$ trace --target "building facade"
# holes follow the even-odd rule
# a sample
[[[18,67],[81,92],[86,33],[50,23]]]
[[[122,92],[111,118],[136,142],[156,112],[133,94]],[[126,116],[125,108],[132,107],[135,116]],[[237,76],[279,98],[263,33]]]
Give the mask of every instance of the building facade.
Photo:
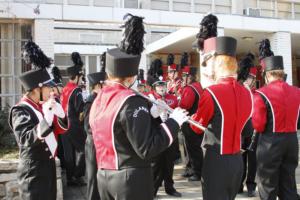
[[[300,31],[300,0],[0,0],[0,103],[1,107],[13,105],[19,100],[23,92],[18,76],[23,72],[29,70],[31,66],[25,66],[21,59],[21,49],[25,41],[32,37],[35,42],[40,46],[47,55],[55,60],[55,64],[63,70],[71,65],[70,54],[74,51],[81,52],[85,65],[86,74],[100,70],[100,56],[106,49],[115,47],[122,37],[120,26],[126,13],[130,13],[145,17],[147,35],[145,39],[146,47],[140,66],[146,69],[154,58],[161,58],[165,62],[167,53],[175,53],[175,62],[179,63],[181,54],[185,51],[190,54],[190,64],[197,66],[199,62],[198,53],[192,49],[192,43],[199,28],[199,23],[205,14],[209,12],[216,14],[219,19],[219,35],[229,35],[237,38],[239,44],[238,49],[238,57],[250,51],[257,54],[258,44],[259,39],[270,38],[275,55],[283,55],[289,84],[299,85],[300,69]]]

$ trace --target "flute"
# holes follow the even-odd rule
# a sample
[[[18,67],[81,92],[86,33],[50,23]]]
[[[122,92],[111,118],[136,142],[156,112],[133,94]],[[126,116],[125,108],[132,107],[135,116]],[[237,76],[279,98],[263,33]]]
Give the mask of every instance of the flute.
[[[146,99],[152,103],[165,110],[169,113],[172,113],[173,111],[172,107],[171,109],[167,104],[160,103],[159,101],[156,101],[152,99],[148,96],[141,93],[131,88],[132,92],[133,91],[138,95]],[[193,120],[189,117],[188,121],[187,122],[194,126],[195,126],[200,129],[204,131],[206,130],[206,128],[194,120]]]

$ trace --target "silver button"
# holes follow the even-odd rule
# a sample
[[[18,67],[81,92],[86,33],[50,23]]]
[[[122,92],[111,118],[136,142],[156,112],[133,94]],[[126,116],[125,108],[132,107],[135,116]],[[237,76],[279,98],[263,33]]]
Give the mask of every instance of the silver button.
[[[45,148],[45,151],[49,151],[49,148]]]
[[[54,156],[50,156],[49,159],[52,159],[53,157]]]

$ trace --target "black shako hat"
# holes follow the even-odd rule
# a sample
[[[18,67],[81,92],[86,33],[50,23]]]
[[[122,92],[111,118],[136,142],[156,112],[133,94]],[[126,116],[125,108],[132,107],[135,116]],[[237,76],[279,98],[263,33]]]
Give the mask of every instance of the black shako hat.
[[[215,37],[207,39],[204,42],[204,46],[203,50],[204,54],[210,53],[214,51],[215,55],[226,55],[234,57],[236,56],[237,41],[235,38],[226,36],[222,36],[220,37]]]
[[[133,76],[138,74],[138,69],[141,57],[141,54],[144,49],[143,43],[144,43],[143,37],[145,33],[143,21],[144,18],[136,16],[130,14],[126,14],[123,19],[129,18],[122,27],[125,29],[123,35],[123,39],[120,44],[118,48],[111,49],[107,51],[106,56],[106,69],[107,73],[116,77],[120,77],[120,78]]]
[[[50,61],[48,57],[43,52],[40,47],[31,40],[30,40],[28,41],[27,41],[23,48],[23,59],[29,64],[31,64],[34,69],[26,72],[19,76],[19,78],[26,91],[29,91],[39,87],[47,86],[51,87],[56,85],[52,79],[51,78],[47,70],[50,66]]]
[[[259,54],[260,64],[261,64],[264,71],[280,70],[284,70],[283,57],[281,56],[274,56],[274,54],[272,50],[271,49],[270,41],[268,39],[264,39],[260,42],[259,49]]]
[[[73,63],[73,66],[67,68],[67,72],[68,76],[72,76],[81,75],[85,74],[83,72],[83,62],[82,62],[80,54],[77,52],[73,52],[71,55],[71,59]]]
[[[107,75],[105,71],[106,67],[106,53],[105,51],[102,55],[101,53],[100,59],[101,67],[100,72],[92,73],[87,75],[88,80],[90,84],[91,85],[93,86],[99,83],[102,84],[107,79]]]
[[[284,70],[283,57],[281,56],[269,56],[271,57],[267,57],[261,60],[261,65],[263,62],[264,68],[265,71],[280,70]]]

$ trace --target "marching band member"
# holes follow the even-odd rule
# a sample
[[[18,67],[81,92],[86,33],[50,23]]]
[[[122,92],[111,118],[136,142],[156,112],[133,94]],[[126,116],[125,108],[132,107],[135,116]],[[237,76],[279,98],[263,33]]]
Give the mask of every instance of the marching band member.
[[[146,86],[147,88],[146,84],[146,80],[144,78],[144,71],[143,69],[139,69],[139,71],[137,79],[138,83],[137,85],[138,91],[141,93],[145,93],[143,94],[147,93],[147,89]]]
[[[299,89],[288,84],[283,80],[284,74],[283,56],[274,56],[270,48],[270,43],[268,39],[261,41],[260,50],[260,61],[264,71],[266,86],[258,89],[254,96],[254,110],[252,118],[253,127],[259,134],[257,145],[257,167],[258,187],[259,195],[262,200],[270,200],[281,199],[298,200],[295,176],[295,171],[298,165],[298,150],[297,127],[297,120],[299,123],[300,94]]]
[[[247,133],[242,139],[242,147],[245,151],[242,156],[243,156],[243,160],[244,166],[243,176],[240,188],[239,193],[243,193],[244,182],[246,178],[246,184],[249,198],[250,197],[254,197],[255,195],[256,184],[255,180],[256,172],[256,154],[255,147],[252,148],[254,149],[248,150],[249,145],[250,145],[254,129],[251,123],[248,123],[245,127]],[[248,88],[254,93],[256,88],[255,88],[257,69],[254,65],[254,55],[250,53],[249,52],[239,63],[238,77],[237,80],[247,88]]]
[[[50,61],[38,46],[30,40],[25,45],[23,56],[26,64],[31,64],[36,69],[23,73],[20,77],[21,82],[26,92],[20,102],[11,108],[9,118],[9,124],[12,129],[19,147],[20,157],[18,169],[18,176],[19,192],[21,200],[38,200],[42,199],[49,200],[56,200],[56,174],[55,155],[57,144],[52,128],[54,116],[65,117],[60,104],[56,102],[52,94],[52,89],[55,85],[47,71],[50,65]]]
[[[68,124],[68,129],[66,133],[62,136],[62,140],[64,152],[64,163],[66,168],[67,180],[67,185],[72,186],[81,186],[85,184],[82,178],[85,174],[85,165],[84,150],[86,135],[84,131],[83,122],[82,116],[84,103],[82,95],[82,91],[79,85],[82,81],[83,76],[83,72],[82,68],[83,64],[79,52],[73,52],[71,56],[74,66],[68,67],[67,69],[67,73],[70,79],[66,86],[63,89],[61,97],[61,102],[67,118]]]
[[[91,129],[89,123],[89,115],[91,106],[97,95],[99,90],[101,90],[104,86],[105,85],[104,81],[106,80],[107,76],[105,70],[105,66],[106,52],[104,52],[101,56],[101,65],[102,67],[100,72],[89,74],[87,76],[89,83],[92,88],[92,92],[87,98],[87,100],[84,107],[84,126],[87,136],[85,147],[85,158],[86,162],[87,180],[87,196],[88,200],[100,200],[100,195],[98,191],[97,180],[97,170],[96,153],[93,139]]]
[[[203,135],[197,135],[190,127],[188,123],[184,123],[182,127],[182,131],[185,139],[185,149],[187,153],[188,162],[186,164],[186,168],[183,174],[184,177],[189,177],[188,181],[199,181],[201,177],[202,166],[203,158],[203,154],[201,146],[198,144],[201,144],[203,139]],[[203,92],[202,86],[196,79],[197,72],[197,68],[189,66],[184,66],[182,70],[182,84],[183,82],[181,96],[179,103],[179,107],[187,110],[190,116],[196,113],[198,107],[198,103]]]
[[[99,92],[90,110],[90,124],[92,131],[96,152],[98,171],[97,176],[100,195],[104,200],[117,199],[121,198],[125,200],[153,200],[153,178],[149,159],[156,156],[170,146],[177,137],[179,129],[183,122],[187,121],[187,116],[185,111],[181,109],[176,109],[165,122],[156,126],[152,116],[158,117],[162,111],[155,104],[150,108],[148,102],[129,88],[134,84],[143,48],[143,37],[145,32],[143,22],[143,18],[127,14],[123,19],[129,18],[123,27],[125,27],[124,36],[119,48],[109,49],[106,55],[106,70],[108,77],[107,85]]]
[[[251,92],[239,84],[236,79],[237,73],[236,49],[237,41],[231,37],[217,37],[217,24],[218,20],[216,16],[211,14],[203,18],[201,24],[200,33],[197,35],[199,48],[201,52],[201,71],[210,83],[207,83],[204,91],[200,99],[197,111],[192,118],[208,128],[205,131],[202,144],[204,155],[202,174],[202,188],[204,200],[233,200],[238,192],[240,186],[243,170],[243,164],[241,152],[241,137],[245,124],[249,121],[252,110],[252,101]],[[192,127],[197,133],[202,134],[202,130]],[[207,69],[202,71],[203,67]]]
[[[181,80],[181,79],[179,76],[179,70],[180,72],[179,66],[174,63],[174,59],[175,59],[173,54],[169,54],[167,58],[168,71],[168,77],[169,81],[167,83],[167,91],[169,94],[173,94],[177,96],[178,97],[180,96]]]
[[[165,192],[170,195],[177,197],[181,197],[181,195],[174,187],[173,175],[174,167],[174,161],[176,160],[176,156],[177,150],[175,145],[179,143],[174,142],[171,146],[157,156],[152,164],[153,168],[154,184],[154,195],[156,196],[158,190],[163,181],[164,183]],[[163,79],[163,75],[158,77],[148,77],[149,83],[154,89],[148,95],[152,98],[156,100],[161,100],[165,103],[170,107],[174,109],[178,106],[178,101],[176,96],[171,94],[167,94],[167,88],[166,83]],[[168,114],[164,111],[160,116],[160,122],[165,122],[168,118]]]

